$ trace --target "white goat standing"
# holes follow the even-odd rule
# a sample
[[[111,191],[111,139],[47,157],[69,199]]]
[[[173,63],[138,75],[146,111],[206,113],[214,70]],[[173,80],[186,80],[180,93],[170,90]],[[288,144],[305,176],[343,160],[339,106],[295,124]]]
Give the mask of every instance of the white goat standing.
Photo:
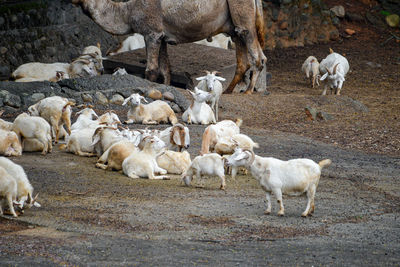
[[[320,72],[319,69],[319,63],[315,56],[309,56],[304,62],[301,69],[305,74],[308,80],[309,78],[311,81],[312,88],[316,87],[315,86],[315,82],[319,87],[318,77]]]
[[[30,106],[28,110],[31,116],[39,116],[43,118],[48,122],[49,122],[52,128],[52,134],[55,140],[55,143],[58,143],[60,132],[63,134],[64,130],[63,126],[65,125],[67,129],[68,134],[71,135],[71,106],[75,105],[75,103],[70,101],[66,98],[58,96],[51,96],[53,97],[48,97],[41,100],[35,104]]]
[[[142,96],[136,93],[125,99],[122,105],[130,104],[130,108],[127,115],[128,119],[125,123],[131,123],[154,124],[158,124],[162,122],[168,123],[169,122],[173,125],[178,122],[177,118],[174,112],[171,108],[166,102],[159,100],[154,101],[148,104],[141,104],[141,100],[147,103],[146,99]]]
[[[206,102],[206,101],[211,99],[212,95],[205,91],[199,90],[196,86],[193,92],[189,91],[193,98],[193,102],[183,114],[182,116],[182,120],[187,123],[192,124],[201,124],[206,125],[212,123],[217,123],[215,118],[214,113],[211,108]]]
[[[326,81],[322,95],[326,95],[327,88],[330,87],[331,91],[335,90],[335,95],[339,95],[342,88],[345,77],[349,70],[349,64],[346,58],[339,54],[334,52],[331,49],[331,52],[326,58],[322,60],[320,64],[319,69],[322,75],[320,79],[322,81],[326,79]]]
[[[12,176],[15,181],[17,185],[16,201],[19,206],[23,210],[31,208],[33,206],[38,207],[42,207],[37,201],[38,194],[32,199],[33,193],[33,187],[29,181],[27,176],[23,168],[23,167],[4,157],[0,157],[0,166],[6,170],[8,174]]]
[[[271,192],[275,195],[280,206],[279,215],[284,216],[284,208],[281,194],[300,195],[306,192],[308,200],[306,209],[302,214],[303,218],[314,213],[314,198],[321,174],[322,168],[331,164],[331,160],[327,159],[323,160],[317,164],[313,161],[309,159],[293,159],[288,161],[284,161],[270,157],[262,157],[255,155],[253,151],[249,150],[244,150],[237,148],[234,154],[227,158],[227,166],[243,166],[250,169],[253,177],[258,180],[262,188],[266,192],[267,208],[264,214],[270,214],[271,210],[271,200],[270,196]]]
[[[15,217],[18,217],[14,209],[14,202],[16,201],[17,191],[17,184],[15,180],[6,170],[6,169],[0,166],[0,215],[3,215],[3,199],[7,204],[11,214]]]
[[[188,187],[194,175],[197,179],[201,179],[202,175],[217,176],[221,179],[221,184],[220,189],[225,191],[226,181],[225,183],[224,165],[224,161],[223,157],[215,153],[211,153],[195,157],[190,166],[182,175],[182,179]]]
[[[211,101],[211,107],[213,110],[215,114],[216,119],[218,122],[218,116],[219,100],[221,96],[223,91],[223,87],[221,81],[225,81],[226,79],[222,77],[216,76],[217,72],[218,71],[214,71],[212,72],[206,71],[207,75],[205,76],[199,77],[195,79],[201,82],[196,86],[201,90],[210,92],[212,96]]]

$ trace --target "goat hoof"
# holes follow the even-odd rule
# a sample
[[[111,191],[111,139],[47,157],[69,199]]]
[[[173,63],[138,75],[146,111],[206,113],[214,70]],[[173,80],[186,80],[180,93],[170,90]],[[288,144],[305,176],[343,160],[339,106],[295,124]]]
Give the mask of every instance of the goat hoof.
[[[265,210],[264,213],[266,215],[270,215],[271,211],[267,210]]]
[[[221,185],[220,188],[220,190],[225,190],[225,186],[223,185]]]
[[[284,216],[284,212],[278,212],[278,216]]]

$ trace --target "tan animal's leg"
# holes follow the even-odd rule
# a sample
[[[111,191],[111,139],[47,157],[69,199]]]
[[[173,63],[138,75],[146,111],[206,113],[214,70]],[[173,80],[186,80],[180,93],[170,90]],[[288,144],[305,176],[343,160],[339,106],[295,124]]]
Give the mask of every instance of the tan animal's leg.
[[[58,118],[51,117],[50,120],[51,127],[55,130],[54,131],[55,144],[57,144],[59,139],[59,132],[60,134],[59,127],[59,120],[56,119]]]
[[[249,68],[250,66],[247,62],[247,53],[246,48],[242,41],[237,37],[232,36],[233,41],[235,42],[236,48],[236,54],[237,64],[234,77],[228,87],[224,92],[224,93],[228,94],[232,93],[237,84],[241,81],[242,81],[245,73]]]
[[[225,190],[226,186],[225,177],[224,175],[218,177],[221,179],[221,184],[220,188],[221,190]]]
[[[159,75],[159,64],[160,48],[162,40],[163,34],[161,33],[151,33],[151,34],[144,36],[146,47],[147,65],[146,63],[145,78],[151,81],[156,82]]]
[[[13,216],[14,217],[18,217],[16,213],[15,212],[13,204],[13,202],[11,194],[8,194],[7,197],[7,201],[9,208],[10,212]]]
[[[268,215],[270,214],[272,209],[271,196],[270,192],[266,192],[266,194],[267,208],[264,213],[264,214]]]
[[[167,44],[164,39],[163,41],[162,39],[161,43],[159,59],[160,69],[160,75],[161,75],[163,80],[163,84],[169,85],[170,83],[170,64],[167,51]]]
[[[316,186],[315,185],[311,185],[307,192],[307,196],[308,200],[306,209],[305,210],[302,214],[301,216],[303,217],[307,217],[308,215],[312,215],[312,210],[314,205],[313,204],[316,190]]]
[[[280,189],[277,189],[273,191],[277,199],[278,204],[280,205],[280,209],[278,213],[279,216],[283,216],[284,214],[284,209],[282,197],[282,193]]]
[[[43,139],[45,138],[40,137],[39,139],[38,137],[38,141],[42,143],[43,145],[43,149],[41,154],[44,155],[46,155],[49,150],[49,144],[50,143],[51,146],[51,142],[52,141],[48,142],[48,140]]]

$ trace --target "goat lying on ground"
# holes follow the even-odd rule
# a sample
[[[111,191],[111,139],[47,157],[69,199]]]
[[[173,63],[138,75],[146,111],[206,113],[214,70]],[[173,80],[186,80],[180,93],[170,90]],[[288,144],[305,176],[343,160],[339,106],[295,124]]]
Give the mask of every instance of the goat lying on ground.
[[[135,144],[131,142],[127,141],[120,141],[110,146],[101,156],[98,160],[96,164],[96,167],[106,170],[117,170],[117,171],[122,169],[122,164],[127,157],[130,156],[133,151],[137,151],[138,152],[139,150]]]
[[[202,155],[206,154],[210,152],[214,151],[215,146],[222,137],[230,137],[236,134],[240,134],[240,127],[242,123],[242,119],[237,119],[236,123],[230,120],[226,120],[218,122],[217,124],[208,126],[204,131],[202,138],[202,145],[200,153]]]
[[[186,151],[182,152],[178,152],[167,150],[161,155],[157,157],[157,163],[160,168],[164,169],[170,174],[181,174],[186,171],[189,167],[191,163],[190,154]]]
[[[226,182],[225,184],[224,163],[224,158],[219,155],[215,153],[209,153],[211,154],[206,154],[202,156],[197,156],[192,162],[187,170],[182,174],[182,178],[185,184],[188,186],[195,175],[197,179],[201,179],[202,175],[217,176],[221,179],[221,184],[220,189],[225,191]]]
[[[22,154],[22,146],[17,135],[14,131],[8,131],[0,129],[0,155],[9,156],[21,156]]]
[[[158,135],[162,141],[166,142],[167,149],[171,149],[174,147],[178,147],[178,152],[182,151],[183,148],[188,149],[190,144],[190,138],[189,131],[188,127],[185,126],[179,123],[178,123],[173,126],[167,128],[159,133]]]
[[[125,123],[133,123],[152,124],[167,123],[169,122],[173,125],[177,123],[178,121],[174,112],[171,108],[165,101],[157,100],[148,104],[141,104],[141,100],[147,103],[146,99],[142,96],[136,93],[129,96],[131,97],[126,98],[122,105],[130,104],[130,108],[127,115],[128,119]]]
[[[192,124],[199,124],[206,125],[212,123],[217,123],[215,118],[214,113],[211,108],[206,102],[212,98],[212,94],[205,91],[199,90],[196,86],[193,92],[189,91],[193,97],[193,101],[191,105],[185,111],[182,116],[182,120],[187,123]]]
[[[280,206],[279,215],[284,216],[284,208],[282,198],[282,193],[287,194],[299,195],[307,192],[308,201],[306,209],[302,214],[303,218],[314,213],[314,199],[321,173],[322,168],[331,164],[331,160],[327,159],[323,160],[317,164],[313,161],[309,159],[296,159],[285,161],[270,157],[266,158],[255,155],[253,151],[249,150],[244,150],[237,148],[234,154],[227,158],[227,166],[243,166],[250,169],[253,177],[258,180],[262,188],[266,192],[267,208],[265,214],[271,214],[271,191],[275,195]]]
[[[153,136],[154,137],[147,137],[144,145],[143,150],[139,151],[135,150],[122,162],[122,167],[124,174],[131,178],[147,177],[150,179],[165,179],[169,177],[164,176],[167,172],[167,171],[159,167],[156,161],[157,156],[165,149],[165,143],[157,137]],[[160,173],[162,176],[155,176],[154,173]]]

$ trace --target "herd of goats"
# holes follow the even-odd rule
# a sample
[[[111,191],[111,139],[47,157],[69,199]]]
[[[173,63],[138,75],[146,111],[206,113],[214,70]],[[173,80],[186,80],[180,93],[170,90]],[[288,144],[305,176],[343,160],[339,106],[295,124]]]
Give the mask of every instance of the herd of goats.
[[[331,164],[331,160],[327,159],[317,163],[309,159],[295,159],[284,161],[270,157],[262,157],[255,155],[253,149],[259,146],[250,137],[240,132],[241,120],[234,121],[228,120],[218,121],[218,107],[223,88],[221,81],[226,80],[213,72],[209,72],[204,76],[197,78],[199,82],[192,93],[192,103],[182,115],[181,120],[187,124],[196,124],[209,125],[204,129],[200,154],[192,160],[190,155],[186,150],[190,144],[189,128],[179,122],[175,113],[167,103],[162,100],[156,100],[148,103],[145,97],[135,93],[125,99],[122,105],[129,107],[126,124],[132,123],[153,125],[163,123],[173,125],[162,130],[132,129],[122,126],[117,114],[110,110],[99,116],[90,106],[83,106],[77,114],[77,120],[71,125],[71,117],[74,101],[58,96],[47,97],[29,107],[27,112],[18,115],[13,122],[0,119],[0,154],[6,156],[21,156],[23,152],[41,151],[43,156],[52,151],[53,145],[64,139],[59,148],[79,156],[98,156],[96,167],[106,170],[122,171],[128,178],[170,179],[167,174],[181,175],[183,183],[188,186],[195,175],[199,180],[203,175],[220,177],[221,183],[220,189],[226,189],[225,174],[229,173],[234,180],[240,167],[244,167],[255,178],[266,193],[267,207],[265,214],[271,213],[271,192],[275,195],[280,206],[278,215],[284,215],[282,194],[300,195],[306,193],[308,201],[302,216],[310,216],[314,211],[314,198],[320,177],[322,168]],[[99,75],[103,71],[101,51],[99,45],[86,47],[79,58],[70,63],[55,63],[51,64],[35,63],[27,63],[17,68],[12,75],[16,82],[41,81],[45,80],[56,81],[61,79]],[[15,217],[33,206],[40,207],[37,196],[33,197],[33,189],[23,168],[5,157],[0,157],[0,216],[5,212]],[[323,95],[329,86],[334,94],[339,94],[349,68],[347,59],[331,50],[327,57],[319,64],[316,58],[311,56],[304,62],[302,68],[314,88],[318,80],[327,80]],[[120,74],[121,69],[114,74]]]

